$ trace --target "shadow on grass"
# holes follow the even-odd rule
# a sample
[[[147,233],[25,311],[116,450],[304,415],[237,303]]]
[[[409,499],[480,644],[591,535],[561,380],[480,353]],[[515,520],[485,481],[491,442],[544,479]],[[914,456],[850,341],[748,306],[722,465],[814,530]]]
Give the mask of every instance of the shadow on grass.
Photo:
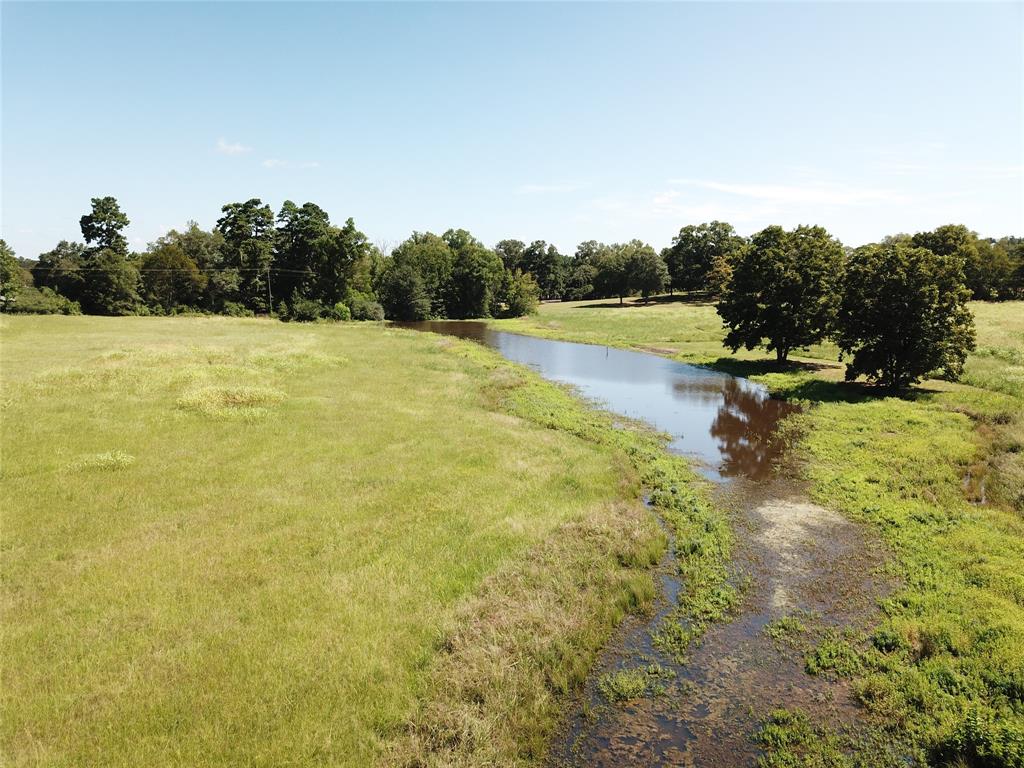
[[[838,402],[855,403],[895,396],[913,400],[930,397],[935,391],[924,388],[914,388],[900,393],[861,381],[830,381],[812,377],[814,373],[835,367],[830,363],[817,363],[806,361],[790,361],[781,365],[772,359],[750,360],[741,360],[729,357],[720,357],[706,367],[735,376],[747,378],[767,374],[792,374],[796,379],[790,384],[775,388],[777,396],[789,400],[802,400],[817,403],[834,403]]]
[[[621,309],[650,307],[657,305],[678,303],[694,306],[710,306],[714,304],[713,298],[703,294],[677,294],[653,296],[646,301],[641,298],[633,297],[628,298],[621,304],[618,299],[611,299],[598,303],[593,303],[578,305],[573,309],[610,309],[617,308]]]

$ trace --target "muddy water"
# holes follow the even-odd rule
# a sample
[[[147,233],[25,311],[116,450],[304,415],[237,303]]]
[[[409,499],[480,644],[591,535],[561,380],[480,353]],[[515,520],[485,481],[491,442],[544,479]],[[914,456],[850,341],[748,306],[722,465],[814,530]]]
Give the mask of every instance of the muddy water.
[[[834,513],[808,502],[800,486],[779,472],[785,445],[774,436],[778,424],[794,407],[769,397],[764,388],[752,382],[645,353],[541,339],[495,331],[481,322],[410,323],[413,328],[472,339],[496,349],[508,359],[531,366],[546,378],[571,385],[612,412],[646,421],[671,436],[669,451],[688,457],[711,482],[717,503],[731,514],[735,532],[735,578],[746,585],[742,606],[730,619],[711,628],[683,665],[655,649],[651,634],[668,618],[681,586],[671,551],[659,568],[663,594],[651,615],[631,617],[620,627],[570,711],[564,729],[552,743],[551,766],[697,766],[710,768],[755,765],[759,753],[751,737],[759,722],[772,708],[800,708],[837,728],[855,723],[858,713],[842,684],[804,674],[802,636],[795,643],[771,638],[764,629],[773,619],[796,615],[807,627],[848,626],[865,622],[884,586],[873,577],[881,563],[881,553],[865,542],[859,529]],[[667,670],[663,692],[621,705],[607,702],[597,684],[604,673],[654,664]]]

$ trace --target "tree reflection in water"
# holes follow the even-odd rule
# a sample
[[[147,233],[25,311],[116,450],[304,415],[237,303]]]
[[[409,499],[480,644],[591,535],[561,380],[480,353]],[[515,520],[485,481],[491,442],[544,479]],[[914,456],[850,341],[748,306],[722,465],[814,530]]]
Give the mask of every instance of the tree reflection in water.
[[[717,439],[723,458],[723,463],[719,471],[724,476],[744,476],[760,480],[770,474],[776,460],[784,449],[784,442],[775,435],[775,428],[780,420],[797,408],[793,404],[771,398],[762,390],[743,386],[738,379],[727,379],[720,388],[724,401],[709,431]]]

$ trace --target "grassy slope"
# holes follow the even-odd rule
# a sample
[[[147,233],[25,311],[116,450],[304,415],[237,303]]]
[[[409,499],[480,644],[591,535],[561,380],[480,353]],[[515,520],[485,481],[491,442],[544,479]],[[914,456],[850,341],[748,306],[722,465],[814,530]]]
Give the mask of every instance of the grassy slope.
[[[911,741],[922,759],[934,763],[1024,766],[1024,520],[1019,513],[1024,499],[1024,303],[975,304],[979,351],[968,360],[964,386],[929,381],[910,399],[876,398],[860,389],[840,384],[841,366],[812,367],[786,373],[767,373],[759,352],[730,355],[719,346],[722,333],[712,306],[667,302],[646,307],[596,307],[583,304],[543,305],[539,316],[498,323],[507,329],[564,339],[657,349],[684,359],[755,375],[779,393],[814,404],[793,421],[813,495],[820,501],[874,527],[893,548],[892,569],[903,585],[883,604],[884,619],[873,636],[814,656],[810,668],[855,677],[857,694],[884,727]],[[780,714],[766,727],[769,765],[841,765],[850,760],[830,737],[809,736],[805,720]],[[803,359],[822,364],[835,359],[833,350],[826,345],[803,351]],[[985,478],[989,504],[974,504],[980,494],[978,475]]]
[[[3,752],[11,765],[364,765],[373,759],[437,762],[454,754],[469,762],[528,760],[538,753],[557,716],[556,696],[579,677],[620,615],[654,595],[647,567],[664,545],[661,533],[637,501],[640,481],[655,471],[654,438],[637,434],[624,445],[608,422],[528,373],[468,344],[373,326],[296,326],[257,320],[54,317],[2,318],[3,518]],[[700,505],[687,496],[685,508],[697,520]]]

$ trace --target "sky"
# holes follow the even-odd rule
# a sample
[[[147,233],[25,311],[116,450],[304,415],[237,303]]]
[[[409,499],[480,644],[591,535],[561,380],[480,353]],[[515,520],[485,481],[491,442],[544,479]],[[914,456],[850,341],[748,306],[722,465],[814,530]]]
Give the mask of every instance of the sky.
[[[490,246],[502,238],[544,239],[570,254],[583,239],[619,242],[637,237],[662,248],[682,226],[719,218],[748,235],[768,225],[821,224],[849,246],[956,221],[988,237],[1024,233],[1024,3],[598,3],[48,3],[0,4],[2,31],[2,189],[0,233],[20,256],[33,258],[63,239],[80,239],[78,220],[95,196],[114,195],[132,221],[127,236],[136,250],[191,219],[211,228],[225,203],[260,197],[278,211],[283,201],[316,202],[339,224],[350,216],[374,243],[392,246],[414,232],[466,228]]]

